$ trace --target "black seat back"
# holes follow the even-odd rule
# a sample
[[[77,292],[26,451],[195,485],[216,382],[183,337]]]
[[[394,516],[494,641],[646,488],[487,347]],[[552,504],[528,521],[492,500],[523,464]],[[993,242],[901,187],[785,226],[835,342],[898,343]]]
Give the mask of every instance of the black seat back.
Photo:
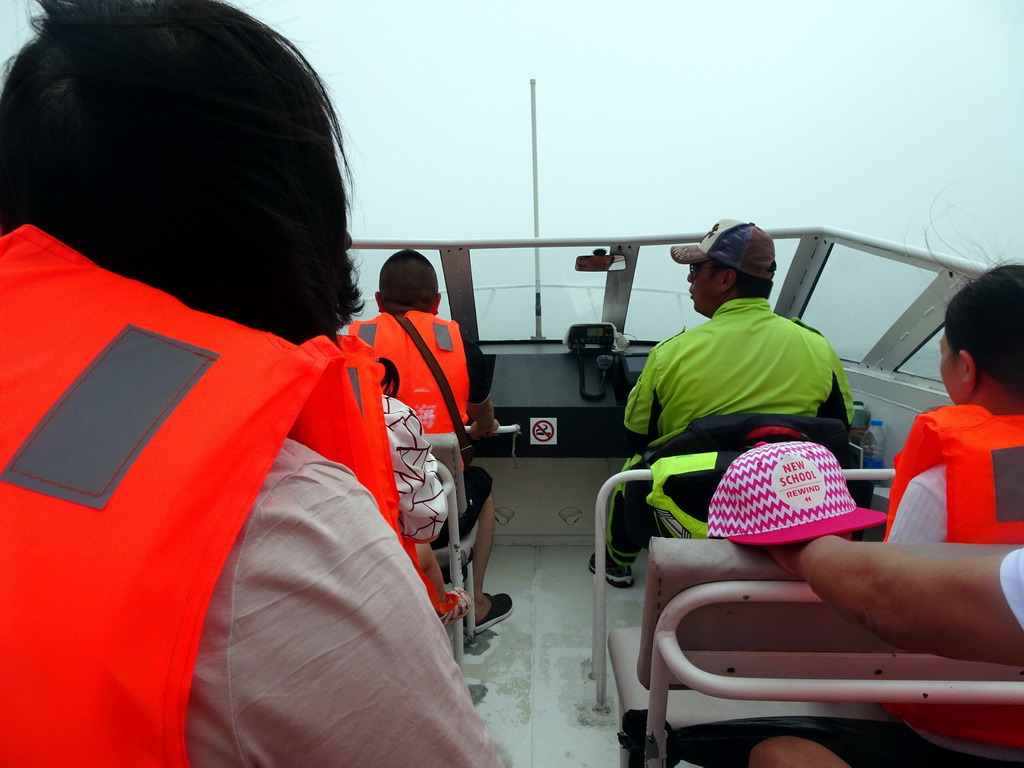
[[[714,452],[721,454],[717,470],[674,477],[663,489],[683,511],[697,519],[706,522],[710,499],[729,461],[760,443],[805,440],[821,444],[835,455],[842,468],[855,467],[848,439],[848,429],[842,421],[835,419],[778,414],[746,413],[702,417],[693,421],[686,430],[646,452],[635,468],[650,468],[663,457]],[[651,483],[634,482],[625,484],[624,505],[626,530],[634,543],[646,547],[650,537],[674,535],[659,520],[645,499],[651,491]],[[866,506],[871,497],[872,485],[863,481],[848,483],[857,505]]]
[[[853,461],[848,439],[848,430],[845,424],[837,419],[799,416],[784,414],[747,413],[709,416],[694,420],[686,430],[644,454],[643,460],[649,466],[660,457],[714,451],[744,451],[753,448],[760,442],[774,442],[805,440],[821,444],[833,453],[843,468],[852,468]]]

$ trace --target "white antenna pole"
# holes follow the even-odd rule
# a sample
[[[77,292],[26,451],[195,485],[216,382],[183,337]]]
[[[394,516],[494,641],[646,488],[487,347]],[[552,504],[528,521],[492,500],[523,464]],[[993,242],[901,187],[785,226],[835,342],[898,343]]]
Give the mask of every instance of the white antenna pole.
[[[539,198],[538,175],[537,138],[536,100],[536,79],[530,79],[531,95],[532,150],[533,188],[534,237],[539,237]],[[536,326],[534,339],[543,339],[542,330],[542,314],[540,268],[540,257],[539,248],[535,248],[535,316]]]

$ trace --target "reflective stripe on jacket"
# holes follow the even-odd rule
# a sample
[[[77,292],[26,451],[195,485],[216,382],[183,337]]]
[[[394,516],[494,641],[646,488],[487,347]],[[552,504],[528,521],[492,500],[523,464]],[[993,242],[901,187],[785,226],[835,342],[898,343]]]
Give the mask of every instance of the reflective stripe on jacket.
[[[415,411],[423,426],[425,433],[434,434],[453,432],[455,428],[434,377],[411,338],[390,314],[384,313],[368,321],[352,323],[347,330],[349,335],[356,335],[370,345],[378,356],[390,359],[399,370],[400,384],[397,397]],[[409,311],[405,315],[419,332],[437,360],[450,386],[463,424],[468,421],[466,410],[469,394],[469,378],[464,347],[458,324],[423,312]]]
[[[337,346],[322,336],[298,347],[273,335],[192,310],[170,295],[106,271],[37,229],[25,226],[0,239],[0,404],[0,616],[0,657],[11,660],[0,679],[0,695],[7,704],[0,722],[0,765],[54,766],[186,766],[185,713],[205,613],[219,573],[284,438],[295,425],[297,438],[328,458],[347,464],[378,497],[383,496],[367,450],[345,360]],[[320,422],[329,407],[331,429],[302,427]]]

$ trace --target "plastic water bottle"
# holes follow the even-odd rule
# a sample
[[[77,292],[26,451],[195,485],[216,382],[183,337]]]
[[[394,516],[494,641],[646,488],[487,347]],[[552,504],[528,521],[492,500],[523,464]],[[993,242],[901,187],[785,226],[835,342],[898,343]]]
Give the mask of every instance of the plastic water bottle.
[[[863,401],[855,400],[853,416],[850,433],[852,439],[855,444],[859,445],[861,439],[869,424],[870,417],[870,413]]]
[[[885,467],[885,447],[884,434],[882,428],[884,422],[880,419],[871,419],[868,428],[861,439],[862,457],[862,466],[866,469],[880,469]]]

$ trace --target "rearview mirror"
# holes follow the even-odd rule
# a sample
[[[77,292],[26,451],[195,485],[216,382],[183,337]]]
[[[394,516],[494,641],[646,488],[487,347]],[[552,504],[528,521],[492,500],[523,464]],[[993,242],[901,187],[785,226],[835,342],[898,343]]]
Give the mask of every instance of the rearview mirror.
[[[593,254],[577,256],[574,270],[582,272],[599,272],[622,271],[626,266],[624,253],[609,254],[605,249],[594,249]]]

